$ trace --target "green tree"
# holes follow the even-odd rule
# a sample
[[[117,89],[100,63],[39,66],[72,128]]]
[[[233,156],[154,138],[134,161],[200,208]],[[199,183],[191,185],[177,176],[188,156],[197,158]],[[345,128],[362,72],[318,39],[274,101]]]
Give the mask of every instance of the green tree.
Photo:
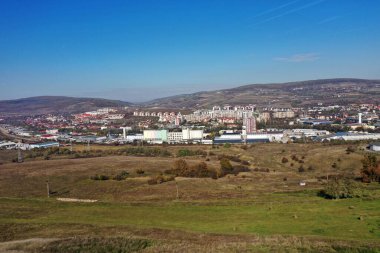
[[[376,156],[373,154],[366,154],[362,160],[362,171],[361,169],[362,180],[363,182],[380,181],[380,164],[377,160]]]
[[[321,192],[324,197],[332,199],[351,198],[356,197],[360,197],[363,195],[362,190],[359,184],[356,182],[352,180],[346,179],[338,179],[336,178],[329,181]]]
[[[223,173],[223,174],[227,174],[232,172],[233,171],[233,167],[230,162],[227,158],[224,158],[220,160],[220,164],[221,170]]]

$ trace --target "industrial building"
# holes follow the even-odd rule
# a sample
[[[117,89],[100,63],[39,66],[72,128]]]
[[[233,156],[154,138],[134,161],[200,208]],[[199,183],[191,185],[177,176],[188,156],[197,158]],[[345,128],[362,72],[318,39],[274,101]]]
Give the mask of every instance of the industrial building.
[[[324,140],[341,140],[348,141],[367,140],[376,140],[380,139],[380,133],[362,133],[344,132],[339,132],[337,133],[320,139],[323,141]]]
[[[133,135],[126,135],[126,139],[125,137],[126,142],[131,143],[133,143],[135,141],[142,141],[144,137],[143,134],[135,134]]]
[[[183,140],[183,133],[181,132],[169,132],[168,135],[168,143],[173,144],[177,143],[181,143]]]
[[[168,141],[168,130],[144,130],[143,133],[143,140],[149,143],[157,144],[161,144]]]
[[[282,132],[270,132],[268,133],[259,133],[245,134],[235,133],[229,134],[227,133],[223,134],[219,137],[215,137],[214,139],[214,143],[217,144],[229,143],[234,144],[232,143],[239,144],[248,143],[269,142],[280,142],[284,136]]]
[[[182,129],[182,137],[184,142],[200,142],[203,138],[203,130],[195,130],[188,128],[184,128],[186,129]]]
[[[144,130],[143,138],[145,142],[151,143],[160,144],[164,142],[167,142],[171,144],[178,143],[201,143],[203,138],[203,130],[195,130],[187,128],[186,128],[179,132],[170,132],[167,130]]]
[[[43,143],[37,143],[31,144],[29,145],[29,149],[40,148],[47,148],[58,147],[60,146],[58,142],[47,142]]]

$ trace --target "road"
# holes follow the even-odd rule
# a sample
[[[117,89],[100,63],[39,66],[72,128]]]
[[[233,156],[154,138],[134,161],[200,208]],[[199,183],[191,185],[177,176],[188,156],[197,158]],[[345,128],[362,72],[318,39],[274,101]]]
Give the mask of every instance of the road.
[[[12,140],[17,141],[23,141],[21,140],[30,141],[35,141],[35,139],[30,137],[23,137],[8,133],[8,132],[5,128],[1,127],[0,128],[0,135],[1,135]]]

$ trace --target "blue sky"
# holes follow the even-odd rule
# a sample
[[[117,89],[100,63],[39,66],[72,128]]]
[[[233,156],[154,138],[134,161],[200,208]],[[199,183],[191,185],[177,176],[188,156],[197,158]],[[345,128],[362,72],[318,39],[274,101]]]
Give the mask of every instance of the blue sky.
[[[59,95],[112,98],[135,102],[177,94],[232,87],[254,83],[264,83],[339,77],[380,79],[380,0],[243,0],[173,0],[169,1],[159,0],[146,1],[142,0],[90,0],[41,0],[37,1],[3,0],[0,4],[0,100],[41,95]]]

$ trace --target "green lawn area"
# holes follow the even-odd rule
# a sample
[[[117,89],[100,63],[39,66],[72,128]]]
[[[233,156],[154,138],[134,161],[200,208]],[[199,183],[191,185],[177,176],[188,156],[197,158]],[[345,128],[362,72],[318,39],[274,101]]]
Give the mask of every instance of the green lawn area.
[[[212,204],[197,202],[136,203],[132,204],[118,203],[64,203],[51,199],[32,199],[0,198],[0,224],[29,224],[41,224],[50,228],[62,225],[90,225],[98,227],[110,227],[155,228],[179,230],[191,232],[198,232],[228,234],[286,235],[325,237],[331,239],[370,241],[380,240],[380,200],[363,200],[359,199],[327,200],[314,196],[307,196],[311,193],[287,195],[283,194],[272,194],[256,201]]]

